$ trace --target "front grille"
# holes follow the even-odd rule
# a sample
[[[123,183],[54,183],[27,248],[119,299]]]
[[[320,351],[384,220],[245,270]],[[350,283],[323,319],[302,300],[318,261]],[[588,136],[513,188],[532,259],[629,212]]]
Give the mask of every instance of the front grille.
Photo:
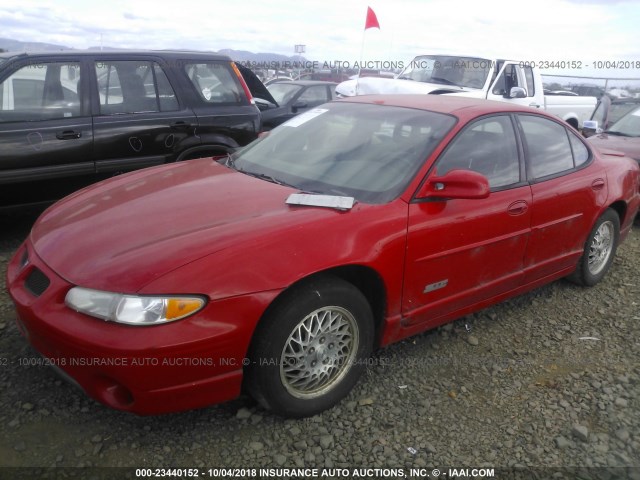
[[[50,281],[46,275],[42,271],[35,267],[29,274],[25,282],[25,286],[27,290],[37,297],[41,295],[47,289],[50,284]]]

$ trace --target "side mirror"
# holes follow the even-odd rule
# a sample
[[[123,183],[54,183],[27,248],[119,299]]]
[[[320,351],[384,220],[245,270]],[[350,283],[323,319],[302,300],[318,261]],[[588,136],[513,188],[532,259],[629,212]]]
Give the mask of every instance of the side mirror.
[[[508,98],[526,98],[526,92],[524,88],[520,87],[512,87],[509,93]]]
[[[292,105],[292,109],[293,113],[296,113],[298,109],[305,108],[307,108],[308,104],[306,102],[298,101]]]
[[[588,138],[589,137],[602,132],[602,131],[603,130],[598,128],[598,121],[592,120],[585,120],[583,123],[582,133],[584,137]]]
[[[458,169],[449,172],[442,176],[432,175],[425,183],[420,190],[418,196],[420,198],[445,199],[483,199],[488,197],[490,193],[490,188],[488,179],[483,175],[474,171]]]
[[[255,97],[254,96],[254,100],[256,105],[260,111],[265,111],[271,109],[277,108],[277,105],[271,102],[261,98]]]

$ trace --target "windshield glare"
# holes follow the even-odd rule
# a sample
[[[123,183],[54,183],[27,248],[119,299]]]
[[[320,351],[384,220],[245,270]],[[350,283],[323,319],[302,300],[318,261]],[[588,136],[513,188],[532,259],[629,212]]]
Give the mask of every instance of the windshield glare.
[[[307,192],[348,196],[365,203],[386,203],[396,198],[402,193],[429,155],[455,123],[457,119],[448,115],[408,108],[342,102],[327,104],[299,115],[274,130],[267,136],[251,144],[234,155],[233,166],[239,171],[271,179]]]
[[[610,128],[605,132],[633,137],[640,137],[640,107],[637,107],[619,120]]]
[[[430,55],[426,56],[417,56],[396,78],[422,82],[456,86],[470,88],[483,88],[491,68],[492,61],[486,59],[471,57],[441,56]]]
[[[271,94],[278,104],[282,105],[287,103],[302,87],[298,85],[297,85],[284,82],[280,83],[275,83],[268,86],[267,88]]]

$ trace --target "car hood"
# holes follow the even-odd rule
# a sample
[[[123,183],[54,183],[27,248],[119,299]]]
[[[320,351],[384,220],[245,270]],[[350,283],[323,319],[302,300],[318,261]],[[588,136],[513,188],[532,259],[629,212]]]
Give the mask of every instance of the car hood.
[[[640,138],[636,137],[628,137],[612,135],[603,133],[598,135],[590,137],[587,139],[589,143],[600,149],[606,149],[619,151],[639,162],[640,162]]]
[[[413,81],[378,77],[362,77],[364,78],[350,80],[340,83],[336,88],[336,92],[340,95],[348,97],[356,95],[356,85],[357,87],[357,95],[382,94],[434,94],[457,93],[471,91],[462,87]]]
[[[324,208],[291,208],[284,201],[297,190],[238,173],[207,158],[168,165],[124,175],[89,187],[66,198],[49,208],[36,223],[31,233],[31,242],[37,254],[51,268],[70,283],[90,288],[130,293],[138,291],[161,276],[198,259],[241,243],[255,241],[272,230],[294,223],[299,226],[306,222],[318,222],[330,215],[341,215],[337,211]]]

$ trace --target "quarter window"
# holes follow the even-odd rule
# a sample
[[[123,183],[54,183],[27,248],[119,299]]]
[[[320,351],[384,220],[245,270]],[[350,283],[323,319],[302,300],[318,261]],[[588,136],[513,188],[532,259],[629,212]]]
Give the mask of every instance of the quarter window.
[[[234,78],[235,76],[231,69],[230,65],[221,62],[215,63],[215,62],[210,63],[186,64],[185,69],[186,73],[202,100],[208,104],[241,104],[243,97],[240,92],[240,86]]]
[[[33,121],[61,118],[77,117],[81,115],[81,99],[78,94],[80,82],[80,63],[42,63],[24,66],[12,74],[0,84],[0,122]]]
[[[437,175],[442,175],[454,169],[463,169],[475,171],[487,177],[491,188],[495,189],[518,183],[520,179],[520,168],[518,150],[512,123],[509,116],[503,115],[483,119],[474,123],[471,127],[464,130],[454,141],[439,160],[437,164]]]
[[[534,178],[538,179],[570,170],[574,167],[573,156],[566,128],[559,124],[545,118],[522,114],[519,118],[526,143],[531,172]]]
[[[144,61],[118,61],[108,62],[100,61],[95,64],[100,100],[100,114],[118,114],[169,111],[173,111],[179,109],[175,94],[162,68],[154,62]]]

